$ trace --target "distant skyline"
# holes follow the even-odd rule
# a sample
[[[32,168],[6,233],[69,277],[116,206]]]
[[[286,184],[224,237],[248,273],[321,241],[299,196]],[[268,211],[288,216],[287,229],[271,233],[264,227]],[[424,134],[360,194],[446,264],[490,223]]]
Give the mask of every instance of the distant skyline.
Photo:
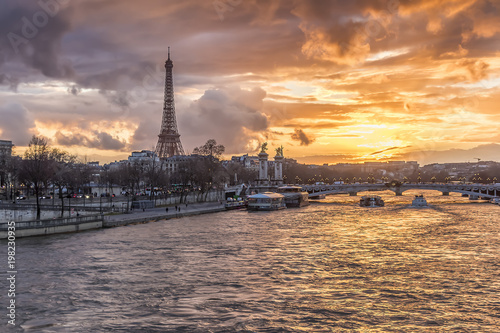
[[[0,10],[0,140],[12,140],[20,154],[33,134],[46,136],[56,146],[88,159],[104,162],[125,159],[133,150],[154,149],[160,129],[163,102],[164,66],[169,45],[173,62],[177,121],[183,147],[187,153],[212,138],[226,146],[226,155],[255,154],[260,144],[267,141],[272,155],[276,147],[283,145],[285,156],[306,163],[357,163],[365,161],[416,160],[423,164],[438,162],[474,162],[478,159],[500,161],[500,2],[491,0],[361,0],[357,1],[325,0],[247,0],[183,1],[145,0],[140,2],[123,0],[3,0]]]

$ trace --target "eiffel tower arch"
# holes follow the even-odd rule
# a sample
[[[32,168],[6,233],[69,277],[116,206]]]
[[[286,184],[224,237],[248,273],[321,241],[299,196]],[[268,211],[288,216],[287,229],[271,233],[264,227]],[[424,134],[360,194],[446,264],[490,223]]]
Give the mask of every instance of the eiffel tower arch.
[[[158,136],[158,141],[156,147],[156,153],[159,158],[164,159],[176,155],[184,155],[184,153],[180,139],[180,135],[178,131],[175,112],[175,110],[173,80],[173,63],[170,57],[170,48],[168,48],[168,58],[165,63],[166,75],[165,82],[164,101],[162,121],[160,132]]]

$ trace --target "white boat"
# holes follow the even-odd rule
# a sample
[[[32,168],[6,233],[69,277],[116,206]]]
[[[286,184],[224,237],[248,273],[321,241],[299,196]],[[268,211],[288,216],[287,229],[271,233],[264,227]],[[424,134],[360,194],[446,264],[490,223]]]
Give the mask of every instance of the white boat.
[[[428,205],[426,199],[422,196],[424,195],[415,195],[415,197],[412,202],[412,206],[415,207],[427,207]]]
[[[281,194],[272,192],[265,192],[263,193],[256,194],[248,197],[248,202],[247,209],[249,210],[258,211],[262,210],[267,211],[277,210],[286,208],[285,200],[285,196]]]
[[[367,196],[362,196],[360,199],[360,206],[363,207],[383,207],[385,204],[381,197],[380,196],[372,195],[365,195]]]
[[[491,201],[488,202],[495,204],[499,204],[500,206],[500,197],[496,197],[489,200]]]
[[[225,209],[228,210],[232,210],[237,209],[246,208],[247,204],[247,203],[245,200],[241,199],[236,200],[231,198],[228,198],[225,204]]]
[[[285,196],[285,203],[287,207],[300,207],[305,206],[310,204],[309,199],[309,193],[305,191],[304,192],[300,186],[292,186],[288,185],[284,186],[278,188],[277,192]]]

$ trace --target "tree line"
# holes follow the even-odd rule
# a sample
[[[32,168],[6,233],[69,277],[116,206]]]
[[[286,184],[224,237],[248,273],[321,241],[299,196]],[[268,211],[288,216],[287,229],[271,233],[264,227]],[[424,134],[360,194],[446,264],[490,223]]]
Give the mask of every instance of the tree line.
[[[32,193],[36,199],[37,213],[37,220],[41,216],[40,197],[44,194],[51,192],[53,201],[57,192],[61,208],[61,215],[64,210],[64,197],[74,193],[92,196],[97,194],[92,192],[91,182],[106,188],[106,192],[111,193],[113,187],[119,186],[125,194],[132,196],[132,201],[138,195],[162,195],[176,191],[181,197],[181,202],[189,191],[196,191],[200,200],[206,199],[209,191],[213,189],[221,190],[230,177],[231,170],[223,167],[220,158],[225,150],[224,146],[211,139],[201,146],[194,149],[192,155],[180,160],[174,172],[169,172],[166,168],[166,161],[156,158],[155,154],[134,162],[122,163],[115,167],[98,168],[78,161],[77,157],[63,150],[50,146],[46,138],[33,136],[22,158],[14,156],[0,160],[0,176],[5,189],[4,195],[6,200],[14,200],[20,193],[19,188],[23,187],[28,195]]]

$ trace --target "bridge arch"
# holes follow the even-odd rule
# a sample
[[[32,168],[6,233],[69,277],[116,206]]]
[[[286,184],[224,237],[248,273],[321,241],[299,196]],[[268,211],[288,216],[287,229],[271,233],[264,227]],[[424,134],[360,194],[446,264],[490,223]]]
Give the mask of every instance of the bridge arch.
[[[400,195],[409,190],[432,190],[441,192],[444,195],[449,195],[450,192],[465,194],[470,196],[487,198],[500,197],[500,186],[496,185],[462,184],[458,185],[454,184],[398,184],[396,186],[390,186],[393,184],[346,184],[324,185],[303,185],[302,189],[310,193],[310,196],[313,197],[323,195],[346,193],[345,194],[355,195],[359,192],[368,191],[375,191],[392,190],[396,195]]]

